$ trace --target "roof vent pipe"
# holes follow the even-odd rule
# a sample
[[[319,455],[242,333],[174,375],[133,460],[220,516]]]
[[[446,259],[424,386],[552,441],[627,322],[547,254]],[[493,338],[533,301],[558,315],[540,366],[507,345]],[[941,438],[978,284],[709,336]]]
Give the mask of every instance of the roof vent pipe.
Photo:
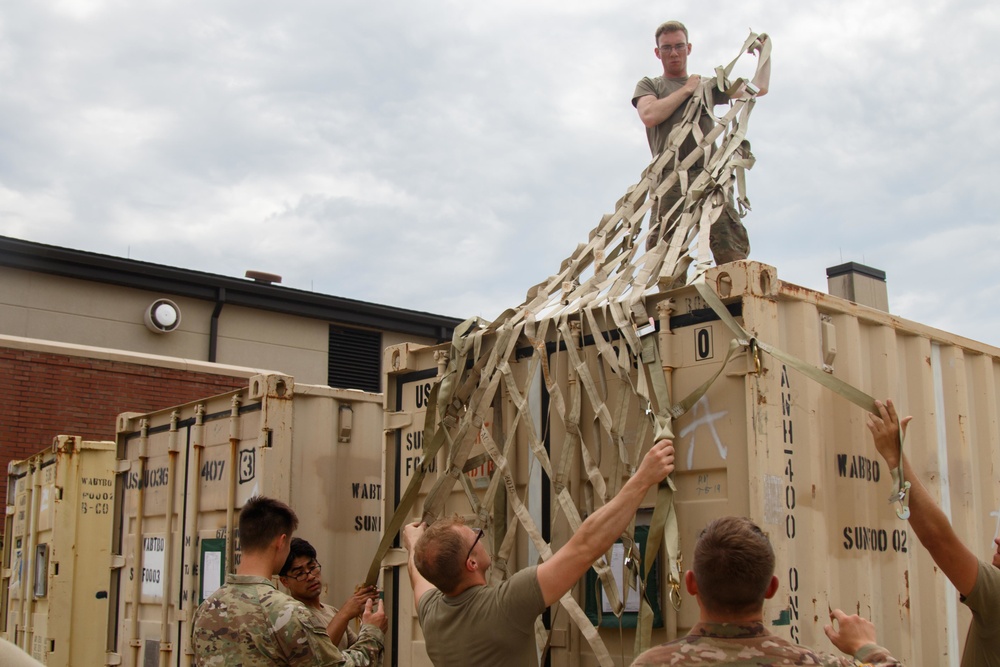
[[[271,284],[275,283],[279,284],[283,281],[281,275],[252,270],[247,270],[245,273],[245,277],[253,280],[258,283],[265,284]]]
[[[853,262],[849,262],[836,266],[827,268],[828,290],[831,295],[846,299],[860,305],[867,306],[888,313],[889,311],[886,279],[886,275],[884,271]]]

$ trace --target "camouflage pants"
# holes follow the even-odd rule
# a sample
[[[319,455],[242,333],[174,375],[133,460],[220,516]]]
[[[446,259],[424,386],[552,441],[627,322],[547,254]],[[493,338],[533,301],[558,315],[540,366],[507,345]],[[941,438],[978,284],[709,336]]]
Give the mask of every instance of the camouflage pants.
[[[740,221],[737,213],[728,203],[717,221],[712,225],[710,235],[710,246],[716,265],[748,258],[750,247],[747,231]],[[651,218],[651,229],[647,241],[647,250],[652,248],[659,236],[661,220],[681,197],[680,184],[675,184],[660,200],[658,205],[654,206]],[[668,244],[672,233],[668,233],[664,239]]]

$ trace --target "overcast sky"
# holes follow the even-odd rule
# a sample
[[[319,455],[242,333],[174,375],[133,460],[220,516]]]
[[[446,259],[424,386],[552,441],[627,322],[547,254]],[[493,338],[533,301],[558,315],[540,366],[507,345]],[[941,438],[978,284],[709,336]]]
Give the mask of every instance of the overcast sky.
[[[1000,8],[988,2],[885,3],[857,0],[826,3],[746,0],[718,3],[666,3],[520,0],[503,2],[332,2],[43,0],[0,5],[0,235],[238,277],[250,268],[280,274],[286,286],[454,316],[494,316],[523,300],[526,289],[552,274],[638,177],[650,158],[643,129],[630,100],[637,79],[662,72],[653,52],[655,26],[669,18],[684,20],[691,32],[690,72],[706,74],[735,57],[749,31],[769,33],[773,44],[771,91],[754,109],[748,135],[758,162],[749,174],[751,258],[774,265],[783,280],[826,291],[825,268],[850,260],[886,270],[892,313],[1000,346],[1000,215],[994,194],[1000,170],[1000,83],[995,64]]]

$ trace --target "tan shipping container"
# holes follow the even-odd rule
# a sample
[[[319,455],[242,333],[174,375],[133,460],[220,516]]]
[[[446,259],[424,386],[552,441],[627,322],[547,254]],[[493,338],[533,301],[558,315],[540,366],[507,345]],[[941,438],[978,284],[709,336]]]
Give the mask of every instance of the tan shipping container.
[[[675,497],[684,563],[690,565],[698,533],[712,518],[731,514],[751,517],[768,533],[776,552],[780,591],[764,608],[765,624],[773,633],[824,651],[838,653],[822,632],[832,607],[863,615],[875,622],[880,642],[908,665],[958,665],[971,615],[889,501],[890,473],[876,453],[865,423],[865,411],[759,349],[757,356],[745,351],[732,358],[703,398],[674,423],[677,464]],[[1000,514],[1000,454],[1000,350],[778,279],[775,268],[754,262],[739,262],[709,269],[706,281],[744,328],[758,338],[878,398],[892,397],[902,413],[915,416],[905,443],[916,472],[949,515],[960,537],[982,559],[990,553]],[[447,346],[427,347],[409,344],[386,350],[386,512],[390,515],[420,460],[427,398],[446,357]],[[672,398],[687,396],[720,369],[734,335],[691,286],[645,298],[646,312],[658,318],[657,344]],[[530,449],[524,423],[515,424],[511,395],[502,384],[485,423],[497,444],[513,432],[517,438],[511,459],[517,490],[554,550],[569,539],[569,526]],[[429,665],[404,567],[385,582],[393,625],[386,663],[404,667]],[[532,345],[525,339],[511,362],[511,374],[528,400],[535,428],[552,461],[559,461],[567,434],[538,375],[527,384]],[[615,665],[630,664],[636,631],[600,609],[600,595],[590,577],[576,585],[573,596],[592,617]],[[581,435],[606,481],[622,475],[619,453],[602,430],[592,396],[581,390]],[[670,605],[661,550],[655,591],[663,622],[653,630],[653,645],[684,634],[698,621],[697,603],[683,590],[679,612]],[[551,665],[596,665],[599,660],[563,611],[549,615]],[[606,406],[618,405],[623,389],[602,370],[593,327],[587,326],[578,348]],[[474,518],[469,489],[481,504],[492,466],[484,462],[465,473],[468,484],[455,484],[445,510]],[[565,344],[548,336],[546,361],[565,397],[576,391]],[[645,409],[632,396],[619,426],[628,447],[649,448],[653,429],[638,443]],[[576,447],[567,487],[582,515],[593,506],[593,493]],[[538,560],[519,523],[516,545],[507,567],[513,572]],[[486,540],[493,549],[512,514],[509,502],[498,501]],[[411,517],[420,517],[426,493],[448,460],[445,446],[431,465]],[[614,346],[616,326],[604,312],[594,313],[599,328]],[[655,500],[651,492],[636,524],[647,523]],[[478,441],[470,457],[485,453]]]
[[[200,601],[222,584],[227,572],[234,572],[240,556],[237,523],[239,510],[253,494],[278,498],[294,508],[301,522],[296,534],[312,542],[324,567],[324,601],[339,606],[364,578],[381,534],[382,395],[295,383],[290,376],[272,374],[253,377],[247,388],[149,414],[122,414],[118,421],[118,467],[114,545],[116,571],[113,575],[107,663],[136,667],[152,665],[177,667],[193,664],[190,642],[190,620]]]
[[[78,437],[57,436],[50,447],[29,458],[8,464],[8,493],[0,603],[0,626],[5,638],[21,647],[44,665],[59,667],[104,664],[106,619],[108,611],[108,581],[111,541],[115,459],[115,443],[86,441]]]

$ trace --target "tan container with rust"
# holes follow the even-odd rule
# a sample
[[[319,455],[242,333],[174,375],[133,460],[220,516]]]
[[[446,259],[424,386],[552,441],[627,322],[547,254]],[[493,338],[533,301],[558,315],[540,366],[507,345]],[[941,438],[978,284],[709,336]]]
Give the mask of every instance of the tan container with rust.
[[[194,664],[190,646],[190,620],[199,602],[223,582],[226,572],[233,572],[240,556],[237,524],[239,509],[252,495],[265,495],[290,503],[301,521],[296,534],[310,541],[318,552],[326,588],[321,599],[338,607],[364,578],[381,534],[382,395],[294,383],[289,376],[264,375],[251,378],[248,388],[150,414],[122,414],[118,424],[118,493],[115,507],[119,528],[115,535],[116,573],[112,579],[108,664],[178,666]]]
[[[105,621],[107,614],[116,443],[84,441],[80,437],[56,436],[51,447],[27,459],[10,463],[8,471],[8,496],[3,557],[2,599],[0,603],[0,627],[8,640],[16,644],[45,665],[63,667],[103,664],[105,651]]]
[[[714,517],[731,514],[751,517],[768,533],[777,554],[778,594],[764,605],[765,625],[773,633],[823,651],[838,653],[822,632],[832,607],[862,614],[875,622],[880,642],[909,665],[958,665],[971,615],[889,501],[890,473],[873,448],[864,411],[771,356],[744,352],[733,358],[705,396],[674,425],[677,462],[675,495],[684,564],[690,565],[698,532]],[[1000,513],[1000,425],[1000,350],[834,297],[779,281],[774,268],[754,262],[738,262],[709,270],[708,283],[752,335],[877,397],[892,397],[902,413],[915,416],[905,442],[917,475],[941,503],[963,541],[980,557],[988,560]],[[401,344],[386,351],[386,504],[391,512],[418,462],[426,402],[445,348]],[[647,311],[659,317],[659,349],[672,398],[686,396],[719,369],[733,335],[690,286],[647,298]],[[554,549],[568,541],[569,531],[546,479],[544,483],[522,432],[518,430],[514,468],[519,490]],[[404,567],[386,582],[390,613],[397,621],[389,650],[400,667],[429,665]],[[550,653],[553,665],[597,665],[591,649],[564,612],[554,616]],[[659,599],[664,625],[653,630],[653,645],[683,634],[698,621],[697,603],[684,591],[679,613],[668,602],[661,554]],[[561,420],[548,417],[548,398],[541,382],[527,393],[551,460],[558,460],[565,435]],[[606,479],[618,454],[600,434],[593,405],[583,391],[582,432]],[[633,658],[634,629],[602,626],[600,633],[616,664],[628,665]],[[500,392],[492,407],[491,437],[499,443],[512,428],[510,398]],[[566,396],[570,395],[567,354],[548,340],[548,362]],[[587,507],[587,480],[578,453],[568,488],[578,507]],[[520,526],[510,571],[537,561]],[[634,443],[645,411],[632,398],[625,423],[625,441]],[[469,516],[471,503],[457,483],[446,509]],[[597,348],[585,340],[581,343],[592,377],[599,378]],[[470,472],[472,486],[481,495],[490,469],[481,466]],[[581,581],[573,594],[584,608],[593,585]],[[615,405],[615,384],[604,386],[604,402]],[[521,381],[527,364],[513,361],[512,373]],[[439,473],[432,471],[423,482],[425,492]],[[502,526],[509,517],[493,516],[492,526]],[[434,464],[439,471],[445,463],[443,450]],[[499,501],[497,512],[509,512],[509,505]],[[645,509],[636,523],[649,521]],[[477,443],[471,456],[484,453]],[[410,515],[420,516],[420,501]]]

